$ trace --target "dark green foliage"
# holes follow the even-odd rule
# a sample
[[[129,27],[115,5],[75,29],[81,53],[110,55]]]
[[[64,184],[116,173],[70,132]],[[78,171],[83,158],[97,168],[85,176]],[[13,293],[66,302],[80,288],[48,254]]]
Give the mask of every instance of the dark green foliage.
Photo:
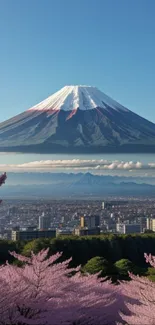
[[[22,262],[18,260],[14,260],[12,264],[17,266],[20,267],[24,266],[25,263]]]
[[[97,256],[92,258],[84,265],[84,267],[82,269],[84,273],[95,274],[101,271],[100,276],[104,277],[108,274],[110,266],[109,267],[109,262],[105,259],[101,257]]]
[[[95,274],[100,272],[99,277],[105,277],[109,278],[114,282],[116,282],[117,276],[117,270],[113,264],[107,260],[99,256],[98,256],[91,258],[84,266],[81,270],[83,274],[84,273]]]
[[[146,276],[147,275],[147,271],[148,271],[147,267],[140,267],[136,265],[134,265],[133,273],[136,275],[142,276]]]
[[[69,265],[75,267],[79,265],[84,266],[90,259],[97,256],[101,257],[111,263],[112,266],[117,261],[122,259],[126,259],[132,262],[135,266],[139,267],[137,274],[140,272],[144,273],[144,268],[149,267],[145,262],[144,256],[144,252],[149,253],[155,255],[155,234],[149,234],[145,234],[123,235],[106,234],[98,236],[87,236],[83,237],[73,236],[64,236],[52,239],[48,238],[42,238],[27,242],[15,242],[4,240],[0,240],[0,264],[4,263],[7,259],[10,263],[15,259],[9,254],[9,250],[18,252],[16,253],[21,253],[29,257],[32,249],[35,253],[39,252],[43,248],[50,247],[49,255],[58,252],[63,252],[62,256],[60,260],[65,260],[72,257],[72,261]]]
[[[150,229],[145,229],[144,233],[154,233],[154,231]]]
[[[41,250],[45,248],[45,249],[49,247],[50,243],[50,239],[42,238],[38,239],[36,239],[32,241],[27,242],[23,248],[22,251],[22,255],[29,257],[31,255],[31,251],[32,251],[36,254]]]
[[[151,267],[149,267],[146,274],[151,281],[155,282],[155,268]]]
[[[22,248],[23,248],[24,244],[23,242],[17,242],[19,241],[15,242],[6,240],[0,240],[0,264],[4,264],[7,261],[11,263],[14,259],[14,257],[12,257],[9,253],[9,251],[16,251],[17,253],[21,252]]]
[[[155,275],[155,268],[151,267],[149,267],[147,271],[147,274],[150,275]]]
[[[115,264],[116,270],[117,268],[118,275],[118,279],[121,280],[129,280],[129,277],[128,272],[134,272],[134,266],[132,262],[130,260],[126,259],[120,259],[122,260],[118,260]]]

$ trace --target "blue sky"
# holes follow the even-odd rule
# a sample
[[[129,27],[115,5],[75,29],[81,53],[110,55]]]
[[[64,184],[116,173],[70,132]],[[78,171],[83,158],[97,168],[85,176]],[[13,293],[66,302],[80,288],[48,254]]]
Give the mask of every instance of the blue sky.
[[[23,111],[34,105],[65,85],[74,84],[84,84],[96,86],[119,102],[135,112],[155,122],[155,21],[154,17],[155,9],[155,0],[150,0],[32,0],[0,0],[0,122]]]

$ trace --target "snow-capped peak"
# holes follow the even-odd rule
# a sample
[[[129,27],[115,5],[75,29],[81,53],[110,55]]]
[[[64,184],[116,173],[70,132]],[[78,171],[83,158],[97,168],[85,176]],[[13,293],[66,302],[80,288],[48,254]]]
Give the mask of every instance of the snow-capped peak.
[[[95,87],[82,85],[77,85],[75,86],[66,86],[61,89],[43,101],[29,109],[30,110],[46,111],[47,110],[55,110],[74,111],[78,109],[83,110],[88,110],[93,109],[98,107],[106,109],[109,107],[116,110],[121,110],[128,111],[128,110]]]

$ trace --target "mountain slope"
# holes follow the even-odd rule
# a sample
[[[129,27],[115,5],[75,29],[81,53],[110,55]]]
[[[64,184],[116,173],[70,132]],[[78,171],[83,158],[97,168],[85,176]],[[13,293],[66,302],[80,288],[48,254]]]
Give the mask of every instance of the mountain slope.
[[[42,102],[19,115],[0,124],[0,151],[8,151],[43,152],[75,152],[79,153],[86,152],[112,152],[151,151],[155,151],[155,124],[152,123],[125,108],[112,99],[107,96],[95,87],[81,86],[66,86],[59,91]]]

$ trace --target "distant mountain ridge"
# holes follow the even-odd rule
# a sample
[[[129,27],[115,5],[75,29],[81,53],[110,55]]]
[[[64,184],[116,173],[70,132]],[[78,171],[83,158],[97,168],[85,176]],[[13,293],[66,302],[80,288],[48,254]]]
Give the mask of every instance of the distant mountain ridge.
[[[18,184],[22,185],[27,184],[58,184],[56,183],[63,184],[71,184],[75,182],[75,183],[98,184],[105,184],[110,183],[119,184],[123,182],[127,183],[132,182],[139,184],[143,183],[155,185],[155,177],[150,177],[128,176],[122,176],[100,175],[96,175],[89,172],[85,173],[79,172],[81,173],[71,173],[59,172],[55,173],[49,172],[9,172],[7,173],[8,175],[7,184],[12,185]]]
[[[36,180],[31,176],[35,173],[27,173],[22,175],[24,176],[21,184],[11,185],[6,184],[1,190],[1,196],[5,198],[6,197],[25,197],[54,198],[62,199],[63,198],[83,198],[96,197],[100,198],[108,196],[155,196],[155,185],[143,183],[145,178],[141,179],[141,184],[136,183],[136,178],[134,182],[131,178],[107,176],[99,176],[93,175],[89,173],[83,174],[62,174],[64,173],[56,174],[51,174],[51,181],[49,178],[49,173],[43,175],[38,173],[35,176],[39,177],[40,176],[39,183],[35,184],[32,182]],[[31,184],[24,185],[24,180],[29,177],[31,178]],[[15,178],[17,177],[16,173],[11,173],[13,174],[8,175],[8,180],[11,176]],[[47,176],[49,183],[43,177]]]
[[[102,184],[100,185],[110,183],[119,184],[122,182],[129,183],[134,182],[132,183],[142,184],[142,183],[155,185],[155,177],[150,177],[128,176],[122,176],[100,175],[95,175],[89,172],[85,173],[71,173],[59,172],[55,173],[49,172],[41,172],[43,173],[37,172],[9,172],[8,171],[7,176],[8,174],[7,185],[13,185],[18,184],[22,185],[41,184],[66,184],[79,183],[84,184],[82,183],[91,184]]]

